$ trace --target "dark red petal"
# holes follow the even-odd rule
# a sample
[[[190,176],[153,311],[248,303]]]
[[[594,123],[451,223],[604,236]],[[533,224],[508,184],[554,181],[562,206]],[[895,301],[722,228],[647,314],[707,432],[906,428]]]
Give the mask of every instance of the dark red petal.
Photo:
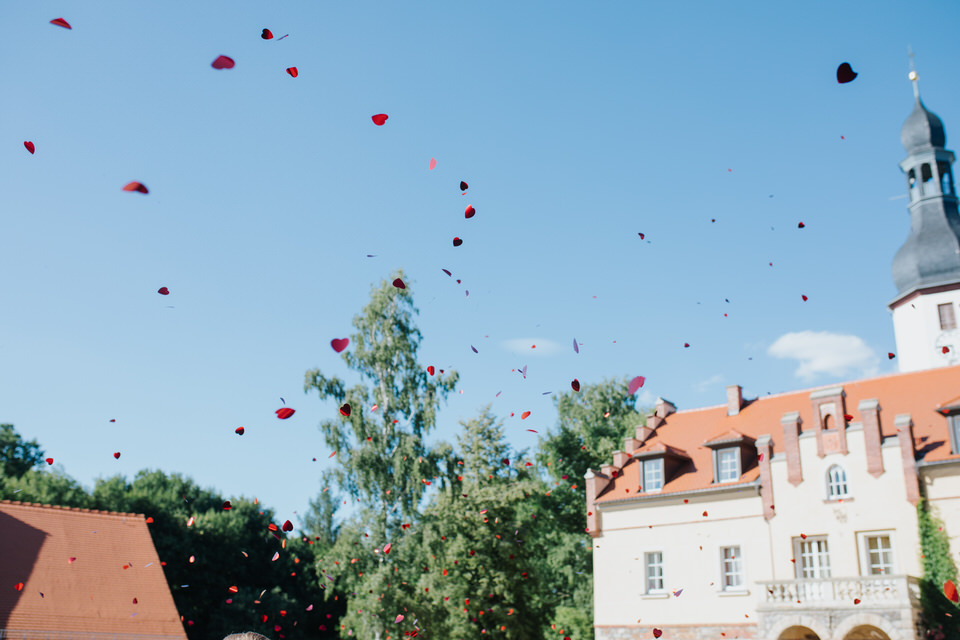
[[[684,343],[684,348],[689,348],[690,346],[690,344],[688,343]]]
[[[960,602],[960,596],[958,596],[958,592],[956,587],[951,580],[947,580],[944,584],[943,588],[945,596],[950,600],[955,603]]]
[[[333,339],[331,342],[331,346],[335,352],[339,353],[343,351],[348,346],[349,342],[349,338],[345,338],[341,339]]]
[[[645,234],[643,233],[638,233],[639,236],[641,240],[645,239]]]
[[[261,38],[265,40],[268,40],[273,38],[273,36],[272,32],[268,29],[264,28],[262,31]]]
[[[291,67],[286,69],[287,73],[295,79],[298,75],[298,71],[297,67]]]
[[[123,189],[125,191],[131,192],[135,191],[144,194],[148,194],[149,192],[146,186],[139,182],[133,181],[124,186]]]
[[[844,414],[844,420],[848,422],[853,421],[854,417],[853,415],[849,414]]]
[[[888,352],[888,359],[893,359],[896,357],[894,353],[890,352]]]
[[[242,426],[235,429],[235,433],[242,436],[245,432],[245,428]]]
[[[476,210],[475,209],[472,205],[468,205],[465,210],[465,218],[468,219],[472,218],[476,214]]]
[[[401,278],[397,278],[392,282],[393,286],[399,289],[405,289],[405,285]]]
[[[225,500],[222,506],[223,510],[230,510],[232,507],[231,503],[228,499],[226,502]]]
[[[286,520],[283,525],[282,528],[283,531],[288,532],[293,530],[293,525],[290,520]]]
[[[31,141],[25,141],[24,144],[25,148],[32,154],[36,153],[35,152],[35,144]]]
[[[51,457],[49,457],[44,460],[46,461],[48,465],[52,465],[54,463],[54,459]]]
[[[158,289],[158,294],[163,295],[169,295],[170,292],[168,288],[164,286]]]
[[[579,379],[574,379],[571,383],[571,387],[574,391],[579,392],[580,388],[580,384],[578,380]]]
[[[842,84],[851,82],[856,78],[858,74],[854,72],[850,64],[845,62],[840,64],[836,73],[838,83]]]
[[[805,295],[802,295],[802,299],[803,301],[807,301],[808,299],[809,298]]]
[[[115,452],[113,455],[113,456],[115,459],[119,459],[121,455],[121,453],[119,452]]]
[[[351,407],[349,403],[345,403],[340,407],[339,411],[342,416],[349,417],[351,414]]]
[[[799,222],[798,224],[798,228],[801,229],[805,228],[805,224],[803,222]]]
[[[229,57],[221,55],[214,60],[211,66],[215,69],[231,69],[236,65],[233,59]]]
[[[370,117],[375,125],[380,126],[384,125],[389,116],[386,114],[377,114]]]
[[[461,246],[463,242],[461,238],[457,237],[454,237],[453,242],[453,247],[457,247]]]
[[[461,191],[465,191],[467,190],[469,186],[465,181],[461,181],[459,186]]]
[[[427,367],[427,371],[429,375],[433,376],[435,373],[435,369],[433,365],[431,365]]]
[[[68,29],[72,29],[71,25],[63,18],[57,18],[50,21],[51,24],[62,27]]]
[[[279,419],[287,419],[295,414],[295,410],[287,407],[284,407],[275,411],[276,414]]]

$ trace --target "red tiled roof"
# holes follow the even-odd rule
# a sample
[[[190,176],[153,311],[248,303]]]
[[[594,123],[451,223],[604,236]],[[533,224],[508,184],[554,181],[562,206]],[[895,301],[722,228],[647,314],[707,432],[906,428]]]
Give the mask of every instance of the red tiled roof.
[[[106,633],[120,635],[131,634],[187,640],[143,515],[74,509],[6,501],[0,501],[0,629],[63,632]],[[22,582],[22,590],[15,589]]]
[[[947,419],[938,409],[955,403],[960,385],[960,365],[908,373],[896,374],[812,388],[759,398],[746,404],[737,415],[727,416],[727,405],[675,412],[668,417],[634,454],[655,448],[666,442],[685,450],[693,460],[671,476],[657,495],[713,487],[712,451],[703,445],[714,434],[727,434],[731,431],[754,438],[767,434],[772,437],[774,452],[783,452],[783,428],[780,421],[784,413],[799,412],[803,431],[813,430],[815,422],[810,395],[814,391],[842,386],[846,395],[845,400],[846,413],[853,415],[852,423],[860,421],[858,405],[864,399],[879,399],[881,432],[884,437],[895,436],[894,417],[900,414],[911,414],[918,459],[929,462],[951,459],[960,459],[960,455],[951,453]],[[633,492],[640,484],[637,463],[629,460],[598,498],[596,502],[605,502],[637,495]],[[753,465],[740,477],[739,484],[751,482],[759,477],[759,468]]]

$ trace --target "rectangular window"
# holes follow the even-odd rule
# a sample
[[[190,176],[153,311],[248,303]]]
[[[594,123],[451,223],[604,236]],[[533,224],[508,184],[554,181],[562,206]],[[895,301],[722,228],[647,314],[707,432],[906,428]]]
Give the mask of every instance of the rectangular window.
[[[948,422],[951,436],[953,440],[953,453],[957,453],[960,452],[960,414],[954,414],[948,417]]]
[[[862,546],[865,562],[864,567],[868,575],[893,575],[893,554],[890,534],[869,534],[862,537]]]
[[[807,537],[806,539],[800,538],[794,538],[794,549],[798,578],[813,579],[830,578],[830,567],[827,542],[826,537]]]
[[[654,491],[658,491],[662,489],[664,482],[663,458],[647,460],[643,461],[643,491],[647,492]]]
[[[738,448],[721,449],[717,453],[717,482],[721,483],[739,480],[740,474],[740,457]]]
[[[646,581],[646,593],[652,593],[662,592],[664,590],[663,571],[663,561],[662,552],[658,551],[656,552],[649,552],[645,553]]]
[[[940,325],[941,330],[952,330],[957,328],[954,307],[953,303],[946,303],[944,304],[939,304],[938,309]]]
[[[742,560],[740,556],[740,546],[728,546],[726,547],[721,547],[721,569],[723,590],[733,590],[742,588],[744,583]]]

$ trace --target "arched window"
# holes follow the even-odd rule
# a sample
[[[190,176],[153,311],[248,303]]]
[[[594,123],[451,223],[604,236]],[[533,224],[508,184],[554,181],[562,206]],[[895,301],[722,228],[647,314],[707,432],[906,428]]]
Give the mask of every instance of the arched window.
[[[931,195],[931,190],[928,184],[933,180],[933,175],[930,164],[924,163],[921,167],[921,195]]]
[[[834,428],[834,422],[833,418],[831,414],[827,414],[822,417],[823,427],[824,430],[830,430]]]
[[[950,167],[948,162],[938,161],[937,165],[938,173],[940,177],[941,193],[945,195],[954,195],[952,176]]]
[[[833,465],[828,469],[827,477],[828,499],[833,500],[842,498],[849,495],[846,473],[844,469],[839,465]]]
[[[911,168],[907,175],[908,179],[908,188],[911,201],[915,198],[915,190],[917,185],[916,174],[916,170]]]

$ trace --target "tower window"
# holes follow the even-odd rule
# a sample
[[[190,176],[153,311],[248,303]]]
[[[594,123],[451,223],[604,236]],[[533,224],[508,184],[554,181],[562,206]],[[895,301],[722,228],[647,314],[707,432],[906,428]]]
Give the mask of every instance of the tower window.
[[[922,191],[924,194],[929,195],[929,190],[926,184],[933,180],[933,176],[930,164],[924,163],[921,167],[921,173]]]
[[[914,199],[916,184],[916,173],[915,169],[910,169],[907,176],[908,178],[908,187],[911,201]]]
[[[833,418],[831,414],[827,414],[822,417],[823,427],[824,430],[830,430],[835,428],[834,422]]]
[[[945,195],[954,195],[954,190],[951,170],[948,163],[941,161],[937,163],[937,168],[940,179],[941,192]]]
[[[938,310],[940,326],[941,330],[951,330],[956,329],[956,318],[953,303],[938,304]]]

